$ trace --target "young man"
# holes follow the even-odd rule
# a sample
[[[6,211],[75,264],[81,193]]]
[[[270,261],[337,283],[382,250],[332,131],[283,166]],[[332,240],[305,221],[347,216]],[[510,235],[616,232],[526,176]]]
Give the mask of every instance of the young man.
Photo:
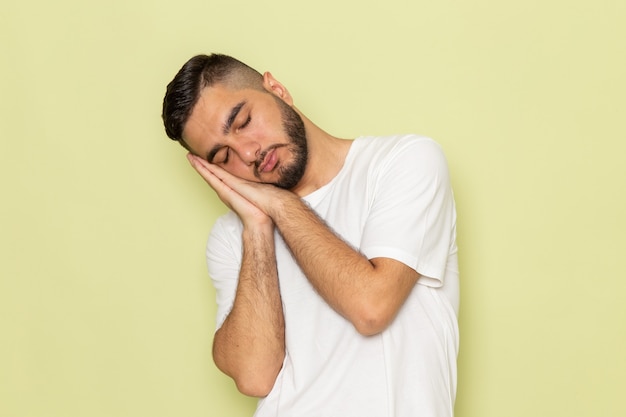
[[[308,120],[295,106],[289,91],[268,72],[262,75],[234,58],[222,55],[196,56],[185,64],[167,88],[162,112],[167,134],[189,150],[188,159],[231,211],[216,222],[206,247],[209,271],[217,292],[218,311],[213,353],[216,366],[233,378],[242,394],[261,397],[255,416],[320,417],[452,417],[456,390],[457,320],[459,296],[454,202],[446,162],[438,145],[428,138],[411,135],[341,139],[331,136]]]

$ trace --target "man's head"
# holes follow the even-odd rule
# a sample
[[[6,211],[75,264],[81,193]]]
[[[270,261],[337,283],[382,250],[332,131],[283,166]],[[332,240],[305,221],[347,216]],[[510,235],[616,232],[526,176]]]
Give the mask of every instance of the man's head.
[[[229,56],[215,54],[210,56],[200,55],[192,58],[183,66],[167,87],[162,115],[167,135],[193,153],[221,166],[232,174],[255,181],[268,182],[287,189],[294,188],[304,174],[307,158],[307,146],[304,124],[301,117],[291,106],[291,98],[285,88],[268,73],[263,75],[245,64]]]
[[[184,127],[204,88],[220,84],[236,90],[243,89],[250,89],[263,90],[263,77],[259,72],[232,57],[219,54],[212,54],[211,56],[203,55],[198,55],[187,61],[168,85],[164,99],[162,117],[164,122],[166,133],[173,140],[180,141],[181,145],[185,146],[182,136]]]

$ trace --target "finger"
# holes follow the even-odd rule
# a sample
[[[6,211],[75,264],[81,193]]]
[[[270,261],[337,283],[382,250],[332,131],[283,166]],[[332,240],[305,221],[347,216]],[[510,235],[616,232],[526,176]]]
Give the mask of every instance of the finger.
[[[205,180],[209,181],[214,179],[215,177],[214,173],[209,169],[210,165],[205,161],[203,159],[191,154],[187,154],[187,158],[192,166]]]
[[[252,204],[259,208],[260,199],[263,195],[257,188],[259,184],[248,181],[231,174],[219,166],[212,164],[201,158],[188,153],[187,157],[194,168],[217,193],[221,200],[229,206],[240,205],[234,202],[242,197],[248,204]]]
[[[221,180],[223,180],[223,177],[229,174],[227,172],[216,165],[210,163],[202,158],[195,155],[188,153],[187,157],[192,166],[202,175],[205,173],[209,173],[215,176]]]
[[[214,190],[222,202],[231,209],[233,210],[243,219],[251,216],[258,217],[260,213],[264,214],[253,202],[249,200],[237,190],[232,187],[225,179],[229,179],[233,184],[242,184],[247,182],[231,174],[214,164],[210,164],[206,160],[188,153],[187,158],[193,167],[205,180]]]
[[[207,168],[207,162],[201,158],[190,153],[187,153],[187,158],[190,163],[196,170],[200,170],[201,169],[203,170]]]
[[[205,169],[211,173],[222,181],[238,181],[243,182],[242,179],[229,173],[229,172],[222,168],[217,165],[209,163],[206,161],[199,158],[198,163]]]
[[[209,170],[207,169],[206,165],[201,163],[201,161],[196,158],[188,158],[192,166],[197,172],[205,181],[212,188],[219,194],[217,195],[223,194],[226,190],[230,188]]]

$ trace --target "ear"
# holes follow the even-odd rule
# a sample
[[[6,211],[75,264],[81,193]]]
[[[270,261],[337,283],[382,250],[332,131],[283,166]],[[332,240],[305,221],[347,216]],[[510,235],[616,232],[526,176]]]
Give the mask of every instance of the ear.
[[[281,83],[277,81],[271,73],[265,72],[263,75],[263,85],[266,90],[271,93],[282,99],[284,102],[290,106],[293,106],[293,100],[289,92]]]

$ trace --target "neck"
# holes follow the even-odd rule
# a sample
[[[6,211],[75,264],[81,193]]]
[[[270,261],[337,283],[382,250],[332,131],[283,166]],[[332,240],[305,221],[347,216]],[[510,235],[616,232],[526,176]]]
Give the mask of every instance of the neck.
[[[303,197],[315,191],[330,182],[339,172],[343,166],[346,157],[352,142],[351,140],[337,138],[325,132],[298,111],[305,125],[308,149],[308,160],[306,169],[302,179],[292,191],[301,197]]]

